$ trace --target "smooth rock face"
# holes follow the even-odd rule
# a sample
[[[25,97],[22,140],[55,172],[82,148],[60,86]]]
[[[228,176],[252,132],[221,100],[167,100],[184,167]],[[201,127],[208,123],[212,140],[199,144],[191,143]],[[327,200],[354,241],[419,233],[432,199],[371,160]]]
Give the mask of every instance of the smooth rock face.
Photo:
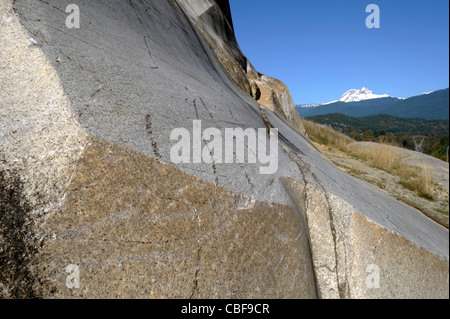
[[[235,40],[228,1],[112,0],[80,0],[81,29],[66,29],[66,1],[15,0],[0,0],[0,68],[0,252],[0,296],[8,298],[34,297],[145,298],[448,298],[448,231],[411,208],[371,189],[369,185],[347,175],[332,165],[312,146],[289,115],[290,94],[282,83],[257,73],[241,52]],[[171,164],[170,151],[175,142],[169,139],[173,128],[185,128],[192,133],[192,120],[202,120],[202,128],[261,128],[274,127],[279,129],[279,169],[275,175],[259,175],[259,164]],[[66,268],[70,264],[80,268],[80,288],[68,288]],[[367,288],[367,267],[374,264],[380,268],[379,288]]]
[[[350,205],[334,195],[328,196],[309,185],[305,188],[296,180],[286,179],[285,184],[291,193],[303,193],[305,200],[298,203],[307,214],[307,221],[310,232],[310,241],[313,261],[318,282],[319,295],[323,298],[351,298],[355,299],[376,298],[431,298],[442,298],[448,295],[448,261],[443,257],[434,255],[425,249],[421,248],[395,233],[378,225],[353,209]],[[379,273],[377,280],[379,286],[373,287],[371,277],[375,270]],[[426,273],[426,282],[423,278]]]
[[[261,105],[281,115],[291,125],[303,135],[306,133],[292,97],[288,88],[282,81],[259,73],[255,69],[242,52],[236,40],[228,1],[224,1],[204,0],[200,1],[194,0],[176,1],[185,11],[195,27],[212,49],[226,71],[229,77],[237,86],[246,91]]]
[[[82,157],[68,189],[69,195],[61,207],[49,213],[47,232],[52,240],[47,241],[40,257],[40,265],[53,265],[41,274],[55,285],[50,287],[57,292],[48,297],[69,297],[73,294],[65,288],[65,273],[51,272],[55,269],[63,269],[70,264],[79,264],[83,282],[82,289],[73,292],[74,297],[148,298],[316,298],[316,294],[306,230],[299,221],[293,209],[284,205],[255,202],[252,208],[240,209],[237,199],[229,192],[127,148],[92,139]],[[276,245],[284,249],[273,249]]]

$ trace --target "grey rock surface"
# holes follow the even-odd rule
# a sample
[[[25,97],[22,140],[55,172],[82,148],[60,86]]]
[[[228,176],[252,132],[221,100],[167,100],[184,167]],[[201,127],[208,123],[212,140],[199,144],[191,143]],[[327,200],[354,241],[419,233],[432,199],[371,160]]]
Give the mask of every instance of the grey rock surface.
[[[114,0],[79,0],[81,29],[66,29],[66,1],[0,0],[1,49],[0,56],[0,161],[2,190],[13,190],[30,226],[20,239],[32,246],[30,258],[14,271],[7,271],[10,258],[0,260],[0,293],[7,297],[19,297],[28,292],[45,297],[220,298],[408,298],[448,298],[448,231],[414,209],[372,189],[370,185],[353,178],[335,167],[278,111],[255,102],[247,61],[235,41],[228,1]],[[277,128],[279,132],[279,169],[274,175],[259,175],[259,164],[171,164],[170,151],[174,143],[169,139],[173,128],[185,128],[192,133],[193,120],[202,120],[202,128]],[[78,264],[85,276],[80,290],[66,288],[64,269],[69,264]],[[18,248],[11,244],[16,235],[9,232],[6,219],[0,219],[0,245],[12,256]],[[380,289],[368,289],[366,267],[371,264],[379,265],[381,272]],[[0,201],[3,212],[10,212],[12,200],[5,197]],[[14,284],[23,273],[28,273],[24,282]]]

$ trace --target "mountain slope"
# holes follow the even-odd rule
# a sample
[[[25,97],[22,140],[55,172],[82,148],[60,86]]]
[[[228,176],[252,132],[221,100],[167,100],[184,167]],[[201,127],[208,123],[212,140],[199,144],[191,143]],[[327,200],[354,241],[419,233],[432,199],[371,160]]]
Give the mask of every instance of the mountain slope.
[[[437,91],[431,93],[413,97],[406,99],[399,99],[390,97],[373,99],[347,103],[343,102],[336,102],[311,108],[306,108],[298,107],[297,109],[302,117],[308,117],[318,115],[323,115],[333,113],[340,113],[354,117],[360,117],[373,115],[386,114],[398,117],[407,118],[422,118],[431,120],[436,119],[449,119],[449,88]]]
[[[406,133],[419,135],[423,135],[428,133],[447,134],[448,136],[449,120],[426,120],[418,118],[401,118],[383,114],[357,118],[338,113],[331,113],[333,114],[319,115],[306,118],[319,124],[332,125],[335,129],[345,130],[346,132],[355,131],[365,131],[369,130],[376,131],[383,130],[387,132],[398,133]]]
[[[391,111],[389,106],[385,106],[380,110],[381,114],[388,114],[399,117],[413,118],[415,117],[433,120],[434,119],[449,119],[449,88],[409,98],[405,100],[401,100],[399,104]]]
[[[334,113],[339,113],[355,117],[359,117],[371,115],[374,115],[375,110],[387,107],[392,107],[398,103],[399,103],[399,99],[389,97],[387,98],[382,98],[370,100],[365,100],[357,102],[352,102],[348,103],[344,102],[333,102],[328,104],[324,104],[316,107],[306,108],[297,107],[301,117],[309,117],[317,115],[322,115]]]

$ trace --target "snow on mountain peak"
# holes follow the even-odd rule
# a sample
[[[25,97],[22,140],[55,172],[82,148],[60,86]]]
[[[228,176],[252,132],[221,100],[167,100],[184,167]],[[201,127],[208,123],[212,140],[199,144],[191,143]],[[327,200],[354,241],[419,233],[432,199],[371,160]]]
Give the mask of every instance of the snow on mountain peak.
[[[388,95],[379,95],[375,94],[370,90],[364,87],[360,90],[354,89],[350,90],[343,94],[341,98],[337,101],[346,103],[353,102],[357,102],[365,100],[375,99],[382,98],[391,97]]]
[[[299,105],[299,107],[304,108],[315,108],[320,106],[327,105],[339,102],[349,103],[352,102],[360,102],[358,101],[392,97],[388,95],[378,95],[373,92],[365,87],[364,86],[361,90],[355,89],[350,90],[343,94],[339,100],[332,101],[327,103],[323,103],[309,104]]]

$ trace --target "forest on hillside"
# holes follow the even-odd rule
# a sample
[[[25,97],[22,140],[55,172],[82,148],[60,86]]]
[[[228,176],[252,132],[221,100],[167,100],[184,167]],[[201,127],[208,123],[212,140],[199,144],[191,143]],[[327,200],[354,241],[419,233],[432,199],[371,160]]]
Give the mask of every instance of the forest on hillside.
[[[423,149],[423,153],[433,156],[447,162],[447,152],[449,145],[449,120],[427,120],[419,118],[408,119],[406,118],[400,118],[388,115],[376,115],[357,118],[338,113],[332,113],[334,114],[320,115],[306,118],[312,121],[332,128],[358,141],[367,141],[385,143],[413,150],[415,150],[416,144],[414,141],[414,136],[417,143],[423,139],[416,136],[424,136]]]

